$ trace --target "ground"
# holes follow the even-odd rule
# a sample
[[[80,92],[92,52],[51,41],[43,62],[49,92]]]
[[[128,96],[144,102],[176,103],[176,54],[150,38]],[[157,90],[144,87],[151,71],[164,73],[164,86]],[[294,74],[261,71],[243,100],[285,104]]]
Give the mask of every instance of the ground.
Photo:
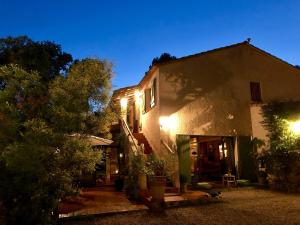
[[[300,195],[286,194],[264,190],[250,189],[245,189],[233,190],[223,192],[223,200],[218,203],[214,203],[190,207],[186,207],[167,209],[164,214],[156,215],[144,211],[110,216],[89,220],[64,223],[64,225],[74,225],[127,224],[193,224],[197,225],[206,224],[222,224],[248,225],[261,224],[265,225],[272,224],[272,225],[279,224],[292,225],[300,224]]]
[[[85,188],[81,191],[80,195],[63,201],[60,205],[59,208],[60,217],[76,216],[85,215],[99,214],[108,213],[129,211],[133,211],[147,209],[146,205],[140,204],[134,204],[129,201],[126,197],[124,193],[120,192],[116,192],[113,187],[109,187],[93,188]]]

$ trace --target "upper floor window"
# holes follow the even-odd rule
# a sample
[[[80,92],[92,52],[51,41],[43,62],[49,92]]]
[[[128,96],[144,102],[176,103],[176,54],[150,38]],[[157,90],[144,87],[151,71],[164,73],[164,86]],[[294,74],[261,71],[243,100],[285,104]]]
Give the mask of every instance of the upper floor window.
[[[251,101],[258,102],[262,101],[261,90],[260,82],[250,82],[250,87],[251,97]]]
[[[152,109],[155,105],[156,103],[156,80],[155,78],[152,82],[151,88],[150,91],[151,96],[150,105]]]
[[[145,113],[147,112],[156,105],[157,94],[156,85],[156,79],[154,79],[151,84],[151,87],[146,89],[144,89],[143,98],[143,113]]]
[[[143,113],[145,113],[149,111],[150,109],[150,89],[144,89],[143,98]]]

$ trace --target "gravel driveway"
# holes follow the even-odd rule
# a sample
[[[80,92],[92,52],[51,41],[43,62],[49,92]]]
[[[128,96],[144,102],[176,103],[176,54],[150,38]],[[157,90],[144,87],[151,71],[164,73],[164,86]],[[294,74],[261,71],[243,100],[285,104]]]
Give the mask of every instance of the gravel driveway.
[[[154,215],[147,212],[143,212],[111,216],[88,221],[66,223],[63,225],[98,225],[103,224],[107,225],[112,224],[120,224],[124,225],[129,224],[174,224],[178,225],[193,224],[200,224],[210,225],[219,224],[248,225],[261,224],[265,225],[270,224],[287,225],[294,224],[292,225],[300,224],[300,195],[285,194],[262,190],[250,189],[241,189],[223,192],[223,202],[197,206],[168,209],[161,215]]]

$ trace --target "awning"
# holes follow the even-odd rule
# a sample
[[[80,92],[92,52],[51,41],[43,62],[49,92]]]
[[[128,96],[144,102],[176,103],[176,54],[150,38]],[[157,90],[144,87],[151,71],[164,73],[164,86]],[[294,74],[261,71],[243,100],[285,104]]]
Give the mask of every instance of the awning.
[[[83,135],[77,134],[68,135],[71,137],[81,136],[85,137],[92,146],[107,146],[112,144],[114,142],[111,140],[107,139],[91,135]]]
[[[90,142],[92,146],[106,146],[112,144],[113,142],[112,140],[101,138],[96,136],[88,135],[87,138],[89,142]]]

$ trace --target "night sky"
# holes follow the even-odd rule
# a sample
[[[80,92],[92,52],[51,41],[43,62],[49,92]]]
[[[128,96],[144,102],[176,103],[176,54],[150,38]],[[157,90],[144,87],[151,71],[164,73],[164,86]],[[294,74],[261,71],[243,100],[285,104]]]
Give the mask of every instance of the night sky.
[[[187,1],[167,0],[150,0],[146,1],[140,0],[109,0],[105,1],[77,0],[68,1],[58,0],[0,0],[0,37],[26,35],[37,41],[50,40],[62,45],[64,51],[72,54],[74,58],[97,57],[110,60],[114,65],[115,76],[113,81],[114,89],[138,83],[148,68],[153,58],[164,52],[168,52],[175,56],[180,57],[244,41],[249,37],[252,38],[252,44],[269,52],[293,64],[300,64],[300,0],[294,0],[238,0],[234,1],[228,0]]]

